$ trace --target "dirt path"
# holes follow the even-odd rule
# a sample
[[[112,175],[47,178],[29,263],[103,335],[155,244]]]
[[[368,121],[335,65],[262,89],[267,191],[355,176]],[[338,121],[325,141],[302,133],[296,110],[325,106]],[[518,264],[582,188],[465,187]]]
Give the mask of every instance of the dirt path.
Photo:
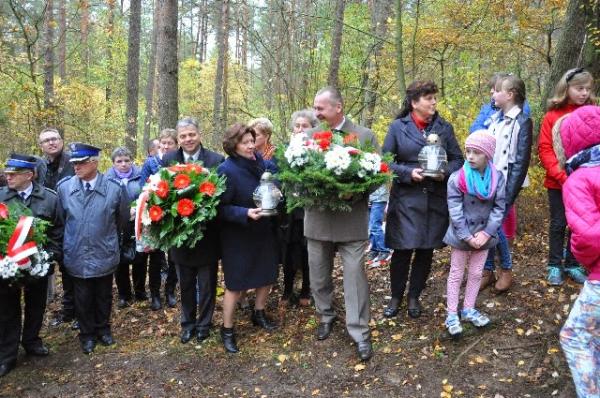
[[[40,360],[19,356],[18,368],[0,380],[0,396],[13,397],[172,397],[457,397],[575,397],[567,366],[556,336],[580,287],[570,282],[561,287],[548,287],[545,282],[546,228],[544,199],[526,199],[520,206],[521,232],[515,251],[515,285],[508,294],[498,295],[488,290],[480,294],[477,305],[491,316],[494,324],[483,330],[467,329],[464,338],[457,342],[447,339],[443,326],[445,315],[445,285],[449,258],[447,250],[437,253],[431,277],[423,297],[424,315],[419,321],[408,318],[404,307],[397,320],[385,320],[382,315],[389,291],[389,273],[387,268],[370,269],[372,324],[375,357],[365,365],[357,361],[354,346],[339,322],[329,340],[318,342],[314,337],[316,322],[313,309],[277,309],[277,297],[271,297],[271,312],[278,314],[283,327],[271,336],[251,326],[247,314],[239,313],[238,342],[242,351],[239,355],[226,355],[221,347],[217,328],[213,328],[211,337],[200,346],[179,344],[178,311],[169,309],[154,314],[145,303],[122,310],[114,310],[113,331],[118,344],[109,348],[100,348],[90,357],[80,352],[76,334],[67,327],[44,328],[45,339],[53,354]],[[337,291],[337,303],[343,303],[341,291]],[[220,307],[214,323],[220,325]]]

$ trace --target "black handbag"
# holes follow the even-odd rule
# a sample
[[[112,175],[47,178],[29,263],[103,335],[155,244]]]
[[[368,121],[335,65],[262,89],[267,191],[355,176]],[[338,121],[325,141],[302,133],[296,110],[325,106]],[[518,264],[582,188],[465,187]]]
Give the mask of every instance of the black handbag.
[[[120,252],[120,264],[131,264],[134,260],[136,256],[136,240],[132,237],[125,237],[121,239]]]

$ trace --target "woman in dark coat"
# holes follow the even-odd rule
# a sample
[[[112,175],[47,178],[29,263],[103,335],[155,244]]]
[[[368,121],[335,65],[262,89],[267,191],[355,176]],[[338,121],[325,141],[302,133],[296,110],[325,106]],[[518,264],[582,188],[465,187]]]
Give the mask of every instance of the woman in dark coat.
[[[223,324],[221,334],[225,348],[228,352],[238,352],[233,329],[233,320],[235,308],[241,292],[250,289],[256,289],[255,307],[252,316],[253,324],[270,331],[278,326],[266,316],[264,308],[272,285],[276,283],[278,266],[278,247],[276,235],[276,224],[274,218],[260,216],[261,209],[256,207],[253,200],[253,193],[260,182],[261,175],[267,170],[274,171],[274,165],[255,152],[255,133],[253,129],[240,124],[235,124],[226,131],[222,146],[229,157],[217,169],[218,173],[226,176],[226,190],[222,196],[219,211],[223,271],[226,288],[223,303]]]
[[[388,208],[385,240],[386,246],[394,250],[390,265],[390,273],[392,298],[384,312],[384,316],[391,317],[396,316],[403,297],[410,270],[410,283],[408,295],[408,315],[417,319],[421,313],[419,298],[430,272],[433,255],[433,250],[444,246],[443,238],[448,226],[449,220],[446,192],[447,177],[463,165],[462,152],[454,134],[453,127],[436,112],[436,95],[439,88],[431,81],[415,81],[408,87],[402,109],[390,126],[383,147],[383,152],[390,152],[395,157],[391,166],[395,176],[391,190]],[[426,143],[426,136],[434,133],[438,135],[448,157],[448,165],[441,180],[423,176],[418,161],[418,155],[421,149]]]

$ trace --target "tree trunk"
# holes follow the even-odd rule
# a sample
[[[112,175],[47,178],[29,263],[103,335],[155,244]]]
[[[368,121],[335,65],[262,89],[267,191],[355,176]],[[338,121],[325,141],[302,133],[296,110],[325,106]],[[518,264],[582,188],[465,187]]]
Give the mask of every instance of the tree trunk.
[[[60,0],[59,5],[59,34],[58,57],[59,75],[62,83],[64,84],[67,80],[66,65],[66,34],[67,30],[66,11],[66,0]]]
[[[154,90],[156,71],[157,36],[158,35],[159,15],[157,4],[157,0],[154,0],[153,11],[153,23],[151,48],[148,65],[147,84],[145,90],[145,114],[143,134],[143,148],[148,148],[150,141],[150,128],[152,123],[154,102]]]
[[[402,0],[395,0],[396,12],[396,33],[395,37],[396,63],[396,75],[398,87],[398,91],[402,96],[406,91],[406,85],[404,65],[403,48],[403,36],[402,13]]]
[[[55,23],[54,18],[54,4],[53,0],[47,0],[44,21],[44,106],[46,110],[50,110],[50,113],[54,114],[54,31],[54,27]],[[49,114],[48,116],[53,117]]]
[[[416,37],[417,35],[420,16],[420,0],[416,0],[416,8],[415,21],[415,25],[412,37],[411,50],[411,72],[412,80],[415,80],[416,74]]]
[[[132,153],[134,159],[137,153],[137,128],[138,106],[139,82],[140,35],[141,29],[141,0],[130,0],[130,10],[128,44],[127,73],[127,88],[126,111],[126,130],[125,145]]]
[[[114,76],[113,53],[112,55],[114,36],[114,22],[115,0],[107,0],[108,7],[107,28],[106,27],[107,34],[107,46],[106,50],[107,62],[107,75],[105,85],[105,119],[108,120],[112,114],[112,106],[111,102],[112,98],[112,85]]]
[[[80,24],[81,36],[81,58],[83,66],[83,71],[84,81],[88,83],[89,77],[89,49],[88,45],[89,27],[89,0],[80,0],[81,18]]]
[[[327,83],[331,86],[338,87],[339,83],[339,69],[341,49],[344,18],[345,0],[336,0],[335,17],[332,33],[332,44],[330,61],[330,65]]]
[[[555,53],[553,58],[549,75],[542,100],[542,109],[546,109],[546,101],[553,91],[556,84],[562,76],[567,70],[581,65],[583,61],[582,54],[586,36],[586,29],[584,21],[586,21],[587,7],[591,0],[569,0],[561,32],[557,42]]]
[[[590,4],[588,14],[589,25],[588,32],[588,39],[586,42],[584,53],[584,61],[583,65],[594,77],[596,82],[595,87],[599,87],[600,81],[600,43],[600,18],[600,1],[596,1],[592,4]]]
[[[166,128],[175,128],[178,117],[178,71],[177,48],[178,4],[178,0],[157,0],[157,8],[160,12],[159,17],[159,27],[157,51],[158,79],[158,112],[159,130]]]
[[[218,143],[220,134],[224,131],[224,122],[222,109],[223,97],[224,69],[226,58],[226,53],[228,50],[228,14],[229,0],[220,0],[216,2],[217,8],[217,18],[218,24],[217,29],[216,40],[218,47],[218,55],[216,69],[214,90],[213,113],[213,130],[211,138],[212,144],[216,146]]]

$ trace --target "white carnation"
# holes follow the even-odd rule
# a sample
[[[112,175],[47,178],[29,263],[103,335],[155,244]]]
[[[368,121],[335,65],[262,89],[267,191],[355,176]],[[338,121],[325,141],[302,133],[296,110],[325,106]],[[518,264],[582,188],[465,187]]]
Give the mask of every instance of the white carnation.
[[[359,163],[362,169],[367,174],[375,174],[380,171],[381,163],[381,158],[378,154],[374,153],[364,153],[362,157],[360,158]],[[360,177],[364,177],[364,175],[359,174]]]
[[[326,168],[333,171],[335,175],[340,175],[350,166],[351,162],[351,157],[348,153],[344,147],[335,146],[333,149],[326,153],[324,159],[326,164]]]

